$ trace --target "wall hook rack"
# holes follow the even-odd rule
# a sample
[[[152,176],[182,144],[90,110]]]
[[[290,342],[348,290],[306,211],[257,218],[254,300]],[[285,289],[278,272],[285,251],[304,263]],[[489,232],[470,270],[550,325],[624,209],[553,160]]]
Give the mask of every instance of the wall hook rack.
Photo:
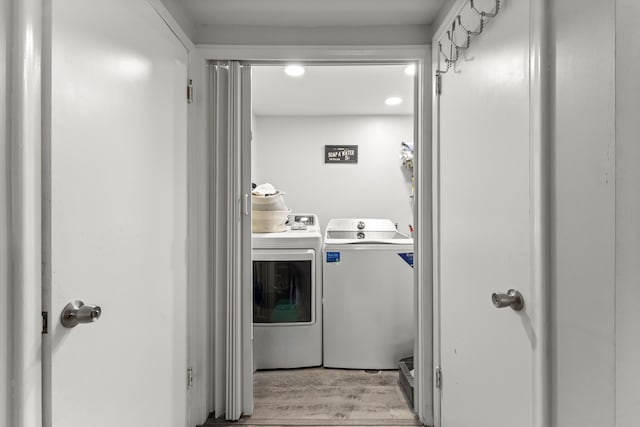
[[[491,18],[495,17],[499,13],[500,7],[500,0],[495,0],[495,6],[493,10],[489,12],[483,11],[478,10],[475,6],[474,4],[474,0],[470,0],[470,8],[479,15],[483,18],[486,17]]]
[[[455,40],[456,28],[456,20],[454,20],[451,29],[446,31],[447,36],[454,47],[455,47],[456,51],[468,49],[470,45],[471,41],[471,33],[468,31],[466,31],[466,39],[464,45],[458,45]],[[458,15],[458,21],[460,21],[460,15]],[[455,55],[458,56],[459,52]]]
[[[440,55],[444,58],[444,61],[446,66],[443,70],[438,67],[437,74],[442,74],[447,72],[455,62],[455,61],[451,60],[449,56],[443,51],[442,43],[438,42],[439,50]]]
[[[479,16],[479,22],[478,27],[474,30],[469,29],[462,23],[462,14],[460,13],[454,18],[449,27],[442,35],[438,41],[439,58],[444,60],[444,68],[440,67],[440,60],[438,60],[436,75],[440,75],[446,73],[449,69],[455,65],[460,55],[460,50],[465,50],[471,47],[472,37],[480,35],[484,30],[488,19],[496,17],[499,13],[501,9],[501,0],[495,0],[495,5],[493,9],[489,11],[479,10],[476,6],[474,0],[468,0],[468,2],[464,3],[459,11],[461,11],[468,6],[475,14]],[[456,43],[456,32],[459,27],[466,33],[466,38],[463,44]],[[449,45],[449,53],[447,54],[443,48],[442,39],[446,33]]]
[[[459,27],[463,29],[467,34],[468,37],[480,35],[483,31],[484,29],[485,21],[484,19],[480,19],[480,23],[478,27],[474,30],[473,31],[466,28],[463,24],[461,15],[458,15],[456,18]]]

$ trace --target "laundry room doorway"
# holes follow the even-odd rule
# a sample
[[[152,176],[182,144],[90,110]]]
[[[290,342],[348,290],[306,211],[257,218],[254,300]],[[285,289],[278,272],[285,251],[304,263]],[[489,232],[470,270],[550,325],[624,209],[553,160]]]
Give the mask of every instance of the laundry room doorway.
[[[414,355],[414,329],[413,230],[414,219],[413,190],[415,125],[415,63],[353,64],[258,64],[251,65],[251,92],[252,228],[252,267],[254,402],[252,422],[341,421],[364,424],[388,421],[415,423],[409,386],[406,399],[399,385],[399,362],[412,366]],[[408,369],[407,383],[413,380]]]
[[[423,138],[430,133],[424,130],[425,100],[422,70],[429,52],[408,49],[401,59],[383,58],[384,52],[373,53],[371,59],[355,60],[352,52],[331,53],[297,60],[266,60],[255,53],[243,61],[206,61],[212,142],[214,148],[213,169],[214,234],[218,236],[215,240],[212,268],[216,271],[214,297],[214,388],[215,414],[232,421],[255,413],[254,377],[261,355],[256,353],[265,342],[261,332],[285,343],[271,348],[281,353],[274,359],[305,357],[296,353],[313,353],[316,360],[309,362],[291,362],[292,366],[268,366],[263,369],[280,369],[323,366],[323,344],[328,338],[317,335],[316,344],[296,346],[294,351],[287,351],[287,340],[294,336],[296,327],[307,327],[308,335],[322,334],[322,269],[328,258],[321,247],[329,220],[338,217],[378,218],[384,216],[396,221],[399,233],[413,239],[414,246],[405,251],[408,259],[395,255],[410,270],[411,290],[409,311],[415,313],[408,324],[413,345],[406,356],[413,356],[415,364],[414,410],[423,424],[432,420],[431,303],[431,224],[429,199],[430,181],[430,143]],[[279,128],[292,132],[285,138],[273,138],[282,142],[295,140],[292,123],[282,123],[282,116],[265,114],[262,123],[256,110],[256,70],[279,74],[293,62],[304,67],[324,70],[370,66],[395,69],[411,82],[411,101],[407,101],[412,117],[403,119],[409,126],[408,135],[394,142],[394,160],[405,184],[408,219],[390,215],[346,212],[340,215],[317,215],[329,202],[301,204],[294,195],[313,196],[304,193],[305,185],[309,188],[317,174],[303,163],[310,158],[323,168],[330,151],[357,144],[360,167],[375,151],[366,146],[367,134],[363,142],[347,144],[352,134],[345,132],[341,141],[333,135],[319,135],[328,127],[301,113],[298,125],[317,129],[304,134],[317,139],[315,152],[310,154],[283,146],[255,146],[264,135]],[[267,243],[257,250],[252,239],[252,184],[275,184],[284,194],[284,210],[290,209],[285,227],[304,227],[311,232],[297,244],[287,244],[285,248]],[[283,260],[297,268],[289,270],[289,281],[313,279],[308,287],[289,286],[286,302],[281,294],[270,301],[262,294],[267,310],[256,314],[254,292],[261,287],[255,282],[253,272],[266,278],[274,273]],[[252,171],[252,162],[258,155],[278,157],[270,172],[262,178],[259,169]],[[413,180],[408,168],[403,171],[402,142],[414,144]],[[278,172],[298,173],[299,181],[271,179]],[[377,133],[384,133],[384,125],[372,125],[368,140]],[[328,193],[341,198],[340,187],[330,183]],[[340,175],[345,173],[344,165],[326,164]],[[403,73],[409,64],[416,67],[416,75],[412,77]],[[272,323],[282,322],[289,333],[281,334]],[[362,205],[367,202],[355,193],[350,196]],[[375,167],[370,179],[374,185],[383,175],[375,176]],[[254,326],[255,319],[268,325]],[[221,57],[213,49],[209,57]],[[290,153],[284,157],[275,151]]]

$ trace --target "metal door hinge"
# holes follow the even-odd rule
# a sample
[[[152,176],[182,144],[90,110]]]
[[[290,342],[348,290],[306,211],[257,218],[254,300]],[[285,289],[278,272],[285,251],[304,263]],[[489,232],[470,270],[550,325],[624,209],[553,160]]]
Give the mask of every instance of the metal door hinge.
[[[188,368],[187,371],[187,388],[188,390],[192,388],[193,386],[193,368]]]
[[[42,334],[48,334],[48,313],[47,311],[43,311],[41,312],[42,318]]]
[[[436,388],[441,389],[442,383],[442,374],[441,369],[440,367],[436,367],[435,372],[435,384]]]
[[[186,93],[187,97],[187,101],[190,105],[193,101],[193,86],[192,79],[190,79],[189,78]]]
[[[440,95],[442,87],[441,86],[442,79],[441,78],[441,73],[437,72],[436,71],[435,78],[435,87],[436,95]]]

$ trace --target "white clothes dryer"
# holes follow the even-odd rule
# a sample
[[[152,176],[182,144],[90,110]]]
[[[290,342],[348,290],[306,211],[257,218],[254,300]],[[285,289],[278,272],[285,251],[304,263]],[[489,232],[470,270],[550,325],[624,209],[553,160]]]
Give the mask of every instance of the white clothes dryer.
[[[317,216],[312,214],[291,214],[287,223],[285,231],[273,233],[252,233],[253,257],[253,329],[254,369],[300,368],[300,367],[322,366],[322,272],[321,259],[322,239]]]

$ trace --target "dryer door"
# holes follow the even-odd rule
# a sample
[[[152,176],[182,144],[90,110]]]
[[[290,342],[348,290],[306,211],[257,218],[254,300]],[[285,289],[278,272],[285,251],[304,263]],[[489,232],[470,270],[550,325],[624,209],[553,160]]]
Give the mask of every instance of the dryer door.
[[[275,326],[280,325],[298,325],[311,324],[315,322],[315,251],[310,249],[290,250],[254,250],[253,255],[253,320],[254,326],[263,325]]]

